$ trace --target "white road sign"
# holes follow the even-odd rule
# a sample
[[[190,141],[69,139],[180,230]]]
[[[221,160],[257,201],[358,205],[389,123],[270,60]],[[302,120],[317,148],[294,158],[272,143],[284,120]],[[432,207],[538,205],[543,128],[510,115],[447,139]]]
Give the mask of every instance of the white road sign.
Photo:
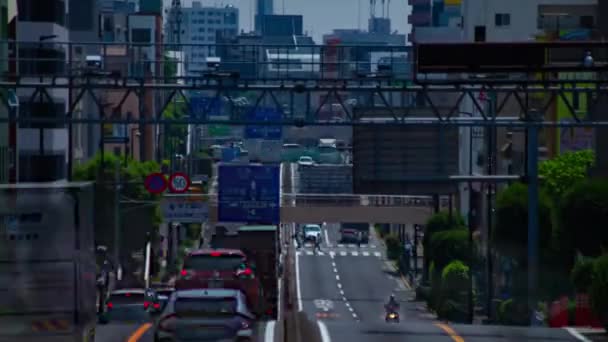
[[[170,177],[169,184],[170,189],[172,192],[179,193],[186,192],[188,189],[190,185],[190,180],[187,175],[186,175],[182,173],[175,173]]]
[[[194,223],[200,223],[208,220],[209,216],[209,206],[207,202],[202,200],[198,201],[187,200],[186,198],[174,197],[164,197],[161,202],[161,209],[164,221],[167,222]]]

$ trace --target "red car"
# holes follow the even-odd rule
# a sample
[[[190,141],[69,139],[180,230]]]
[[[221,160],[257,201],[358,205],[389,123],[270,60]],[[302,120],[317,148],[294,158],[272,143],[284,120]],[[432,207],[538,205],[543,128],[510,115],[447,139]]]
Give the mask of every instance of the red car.
[[[235,249],[201,249],[189,253],[185,258],[183,268],[180,273],[175,282],[175,289],[179,290],[209,288],[215,288],[238,289],[243,291],[251,303],[247,303],[253,308],[257,308],[260,296],[260,282],[255,276],[253,272],[248,266],[247,257],[242,251]]]

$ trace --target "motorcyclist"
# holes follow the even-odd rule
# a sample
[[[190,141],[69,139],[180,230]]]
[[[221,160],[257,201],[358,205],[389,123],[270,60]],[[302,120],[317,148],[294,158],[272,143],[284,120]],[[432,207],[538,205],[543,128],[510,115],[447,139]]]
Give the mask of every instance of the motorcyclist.
[[[395,298],[394,294],[391,294],[389,298],[388,302],[385,307],[386,307],[387,311],[395,311],[399,309],[399,304]]]

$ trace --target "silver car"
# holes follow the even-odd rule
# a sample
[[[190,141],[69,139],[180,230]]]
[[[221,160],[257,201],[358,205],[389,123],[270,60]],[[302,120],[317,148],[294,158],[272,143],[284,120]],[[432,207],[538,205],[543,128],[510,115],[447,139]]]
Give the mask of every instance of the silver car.
[[[222,341],[241,342],[252,341],[255,316],[247,307],[245,295],[240,290],[224,289],[197,289],[193,290],[179,290],[172,293],[154,328],[154,342],[215,341]]]

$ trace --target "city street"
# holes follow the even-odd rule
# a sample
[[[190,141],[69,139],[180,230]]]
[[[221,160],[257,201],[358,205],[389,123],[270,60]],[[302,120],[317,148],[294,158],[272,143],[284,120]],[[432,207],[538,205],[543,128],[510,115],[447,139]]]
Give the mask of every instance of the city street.
[[[314,253],[311,245],[304,246],[296,252],[299,289],[301,308],[312,319],[318,319],[323,342],[336,341],[362,342],[367,341],[414,341],[429,342],[534,341],[578,341],[565,330],[561,329],[468,325],[450,325],[432,320],[428,314],[417,309],[413,300],[414,294],[395,273],[386,259],[383,245],[372,233],[369,244],[362,244],[360,248],[353,244],[339,244],[339,224],[327,223],[323,229],[324,240],[320,252]],[[384,323],[384,305],[392,292],[401,303],[401,322],[397,324]]]

